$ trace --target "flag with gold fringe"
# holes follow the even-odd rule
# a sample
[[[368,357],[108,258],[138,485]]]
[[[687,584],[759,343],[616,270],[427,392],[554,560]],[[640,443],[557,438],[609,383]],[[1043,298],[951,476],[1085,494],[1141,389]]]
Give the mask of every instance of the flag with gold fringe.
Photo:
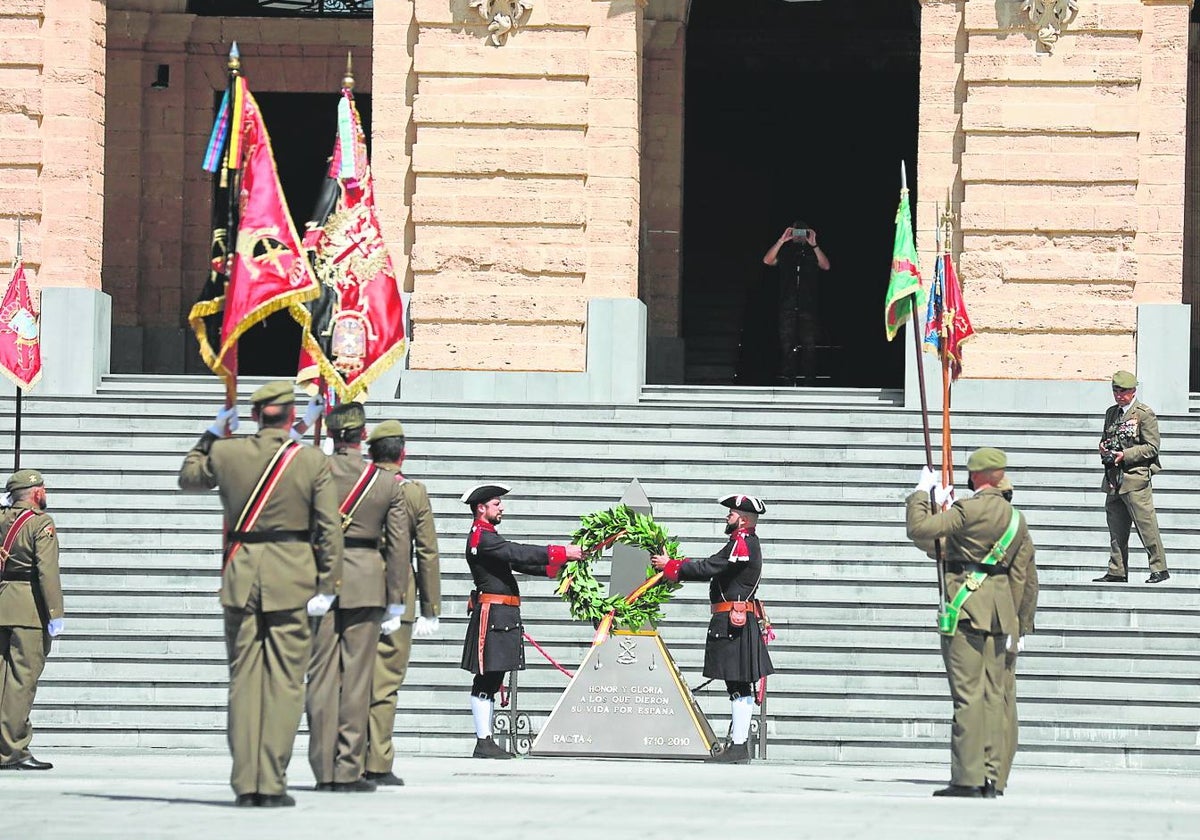
[[[40,312],[33,300],[23,265],[20,261],[18,245],[18,260],[12,277],[0,302],[0,371],[22,390],[28,390],[41,379],[42,365],[40,351]]]

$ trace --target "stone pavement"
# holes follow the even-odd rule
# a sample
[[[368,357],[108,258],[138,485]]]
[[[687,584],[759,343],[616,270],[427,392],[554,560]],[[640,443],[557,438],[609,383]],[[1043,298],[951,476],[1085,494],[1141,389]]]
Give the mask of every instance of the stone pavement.
[[[387,836],[420,840],[485,837],[489,840],[629,837],[812,838],[912,840],[945,837],[1105,840],[1112,838],[1200,838],[1200,776],[1141,771],[1015,768],[1007,797],[991,801],[933,799],[929,794],[946,781],[946,767],[930,765],[835,765],[764,762],[730,768],[700,763],[529,758],[500,762],[441,757],[402,758],[396,769],[408,786],[369,794],[316,793],[303,754],[293,756],[290,785],[299,805],[291,809],[235,809],[227,782],[230,762],[225,754],[170,752],[123,754],[42,750],[36,754],[57,764],[47,773],[5,773],[0,779],[0,805],[6,838],[68,840],[118,837],[180,840],[335,836]]]

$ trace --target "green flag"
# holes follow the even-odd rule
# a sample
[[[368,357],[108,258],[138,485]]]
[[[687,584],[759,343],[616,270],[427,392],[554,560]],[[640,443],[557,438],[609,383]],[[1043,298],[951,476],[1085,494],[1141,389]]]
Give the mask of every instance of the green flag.
[[[896,217],[896,227],[893,257],[891,265],[890,279],[885,301],[885,327],[888,340],[893,340],[901,327],[913,315],[914,297],[918,308],[924,306],[925,293],[921,283],[921,278],[913,235],[907,186],[901,188],[900,201]]]

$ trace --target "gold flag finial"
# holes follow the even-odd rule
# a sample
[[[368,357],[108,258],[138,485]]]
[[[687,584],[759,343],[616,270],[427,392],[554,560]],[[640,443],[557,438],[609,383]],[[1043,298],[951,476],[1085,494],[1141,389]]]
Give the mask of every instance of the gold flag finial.
[[[238,76],[241,70],[240,53],[236,40],[232,44],[227,63],[227,69],[230,76]]]
[[[342,80],[342,88],[346,90],[353,90],[355,81],[353,73],[352,60],[352,55],[348,50],[347,57],[345,74]]]

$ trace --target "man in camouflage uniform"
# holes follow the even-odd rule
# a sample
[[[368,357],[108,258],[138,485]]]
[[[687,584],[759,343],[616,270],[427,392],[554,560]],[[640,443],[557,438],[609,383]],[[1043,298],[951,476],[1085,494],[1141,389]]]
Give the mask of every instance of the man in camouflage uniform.
[[[1005,651],[1016,649],[1023,626],[1032,628],[1035,604],[1024,598],[1035,551],[1023,515],[1015,512],[998,487],[1006,469],[1007,455],[995,448],[976,449],[968,459],[969,485],[975,494],[935,513],[931,508],[929,492],[937,486],[937,476],[927,467],[915,491],[907,500],[907,534],[919,548],[934,557],[935,541],[942,540],[946,559],[944,582],[946,597],[957,609],[960,620],[942,629],[941,647],[954,707],[951,743],[952,760],[950,785],[933,793],[937,796],[994,798],[1001,769],[1016,746],[1005,741]],[[1018,615],[1018,608],[1029,611],[1024,617]]]
[[[227,529],[221,592],[230,675],[228,739],[233,761],[231,780],[238,806],[281,807],[296,804],[287,790],[287,769],[304,705],[304,678],[313,642],[308,618],[328,613],[340,587],[343,539],[335,488],[325,454],[290,440],[289,431],[294,419],[293,383],[281,380],[263,386],[252,395],[253,415],[260,429],[252,436],[221,440],[236,427],[236,407],[224,409],[186,457],[178,477],[181,489],[195,493],[218,487]]]
[[[435,521],[425,485],[402,475],[401,469],[405,454],[405,434],[402,424],[395,420],[385,420],[374,427],[368,438],[369,454],[374,463],[393,477],[403,496],[407,512],[408,532],[399,538],[415,561],[415,574],[410,572],[403,613],[386,619],[378,639],[371,699],[365,777],[380,785],[402,786],[403,782],[393,771],[395,754],[393,736],[399,688],[404,681],[410,656],[413,635],[422,638],[433,636],[438,630],[441,606],[440,587],[440,566]],[[420,614],[416,613],[419,598]]]
[[[1110,558],[1107,572],[1095,580],[1099,582],[1126,582],[1128,578],[1128,556],[1131,527],[1135,526],[1148,556],[1151,573],[1146,583],[1158,583],[1169,579],[1151,488],[1151,477],[1162,469],[1159,457],[1160,436],[1157,418],[1150,408],[1136,399],[1137,378],[1129,371],[1117,371],[1112,378],[1112,388],[1115,404],[1106,411],[1103,434],[1099,446],[1100,457],[1105,469],[1102,487],[1106,495],[1105,509],[1110,538]]]
[[[0,550],[0,770],[30,771],[51,769],[53,765],[35,758],[28,749],[33,735],[30,716],[37,688],[52,642],[64,629],[62,588],[59,573],[59,546],[54,522],[46,513],[47,497],[42,474],[38,470],[24,469],[12,474],[5,486],[13,505],[0,511],[0,536],[4,550]]]

